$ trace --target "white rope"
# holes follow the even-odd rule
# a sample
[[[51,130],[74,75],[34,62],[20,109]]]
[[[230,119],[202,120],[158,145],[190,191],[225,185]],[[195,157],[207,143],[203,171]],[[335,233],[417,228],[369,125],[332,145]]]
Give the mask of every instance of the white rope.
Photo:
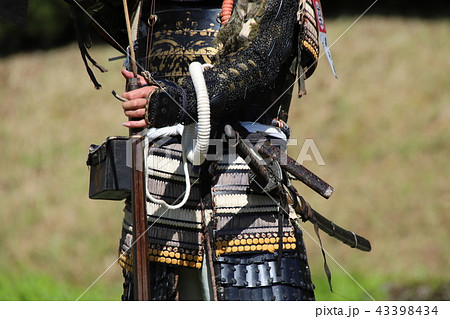
[[[197,98],[197,103],[198,123],[185,126],[182,138],[182,142],[183,150],[186,154],[188,160],[195,165],[201,165],[205,160],[209,145],[210,129],[211,129],[210,120],[210,107],[209,98],[205,81],[203,75],[204,68],[211,65],[202,65],[198,62],[194,62],[189,65],[189,70],[194,86]],[[196,142],[194,147],[195,135],[197,135]],[[196,126],[197,126],[197,134],[195,134]]]
[[[181,202],[175,205],[171,205],[161,199],[156,198],[150,194],[148,186],[148,177],[149,175],[147,162],[148,156],[149,140],[146,136],[144,144],[144,167],[146,179],[145,177],[145,183],[146,195],[149,200],[157,204],[159,204],[171,210],[178,209],[185,205],[189,197],[191,188],[188,163],[185,154],[183,151],[183,168],[185,177],[185,181],[186,189],[183,198]]]

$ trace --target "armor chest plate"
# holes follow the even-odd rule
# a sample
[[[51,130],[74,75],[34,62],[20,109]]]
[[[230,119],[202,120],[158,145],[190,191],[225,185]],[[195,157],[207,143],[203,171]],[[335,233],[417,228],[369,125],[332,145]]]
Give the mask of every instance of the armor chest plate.
[[[213,44],[213,41],[220,26],[216,19],[220,9],[180,8],[168,10],[163,10],[156,12],[157,19],[153,26],[149,25],[148,17],[143,16],[139,30],[140,34],[138,42],[137,52],[137,56],[139,64],[152,73],[154,77],[175,80],[188,74],[188,67],[191,62],[196,61],[202,63],[211,63],[213,57],[217,51]]]

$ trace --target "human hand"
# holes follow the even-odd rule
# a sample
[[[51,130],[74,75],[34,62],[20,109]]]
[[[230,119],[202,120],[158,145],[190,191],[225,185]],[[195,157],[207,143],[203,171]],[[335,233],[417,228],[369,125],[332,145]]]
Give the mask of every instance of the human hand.
[[[157,88],[156,86],[145,86],[138,89],[131,91],[123,93],[122,97],[128,101],[122,102],[122,107],[125,115],[130,119],[122,124],[129,128],[143,128],[147,126],[147,124],[144,118],[146,110],[147,101],[149,96],[151,92]],[[133,78],[135,75],[131,72],[126,70],[122,70],[121,72],[123,76],[127,79]],[[147,84],[144,78],[138,75],[141,85],[145,85]]]

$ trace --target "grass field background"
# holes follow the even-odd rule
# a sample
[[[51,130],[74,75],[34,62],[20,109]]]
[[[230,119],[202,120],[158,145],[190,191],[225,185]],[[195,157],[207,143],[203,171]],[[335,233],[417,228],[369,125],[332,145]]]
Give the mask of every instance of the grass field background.
[[[314,160],[303,164],[335,187],[335,194],[327,201],[298,183],[299,190],[314,208],[338,224],[370,239],[373,248],[370,253],[359,252],[321,234],[333,278],[334,293],[330,293],[324,272],[322,256],[311,223],[303,225],[318,300],[392,300],[449,299],[449,215],[450,95],[449,20],[431,20],[372,17],[362,19],[347,31],[355,19],[351,17],[328,21],[329,42],[339,39],[331,48],[339,79],[334,79],[325,57],[321,58],[317,71],[307,82],[308,95],[293,103],[289,124],[299,145],[290,148],[290,155],[297,156],[305,138],[313,139],[327,165],[319,166]],[[102,142],[109,135],[127,135],[119,102],[112,97],[110,90],[122,91],[124,84],[119,72],[122,62],[107,62],[108,58],[119,54],[109,47],[96,47],[90,53],[111,71],[98,77],[104,88],[97,92],[87,77],[76,45],[48,51],[17,55],[0,59],[0,224],[0,300],[119,300],[121,295],[121,271],[116,262],[123,203],[88,200],[88,170],[85,163],[89,144]]]

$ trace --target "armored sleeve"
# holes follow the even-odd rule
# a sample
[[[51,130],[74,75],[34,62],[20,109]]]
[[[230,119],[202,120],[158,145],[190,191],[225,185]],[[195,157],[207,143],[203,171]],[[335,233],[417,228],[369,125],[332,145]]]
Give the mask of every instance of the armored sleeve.
[[[219,122],[222,118],[236,115],[240,109],[245,107],[245,100],[268,90],[280,71],[281,64],[291,56],[295,46],[297,20],[296,15],[298,3],[296,0],[264,0],[255,2],[260,2],[260,6],[254,10],[251,16],[246,16],[246,12],[238,12],[240,2],[245,2],[249,5],[250,1],[239,1],[234,10],[235,20],[242,19],[242,24],[233,25],[232,21],[219,32],[220,51],[217,55],[217,62],[214,67],[205,71],[204,75],[210,99],[212,121]],[[146,118],[149,124],[156,127],[160,127],[180,122],[187,125],[197,118],[197,107],[195,91],[191,79],[187,77],[182,80],[181,86],[174,85],[159,89],[153,95],[147,111]]]

